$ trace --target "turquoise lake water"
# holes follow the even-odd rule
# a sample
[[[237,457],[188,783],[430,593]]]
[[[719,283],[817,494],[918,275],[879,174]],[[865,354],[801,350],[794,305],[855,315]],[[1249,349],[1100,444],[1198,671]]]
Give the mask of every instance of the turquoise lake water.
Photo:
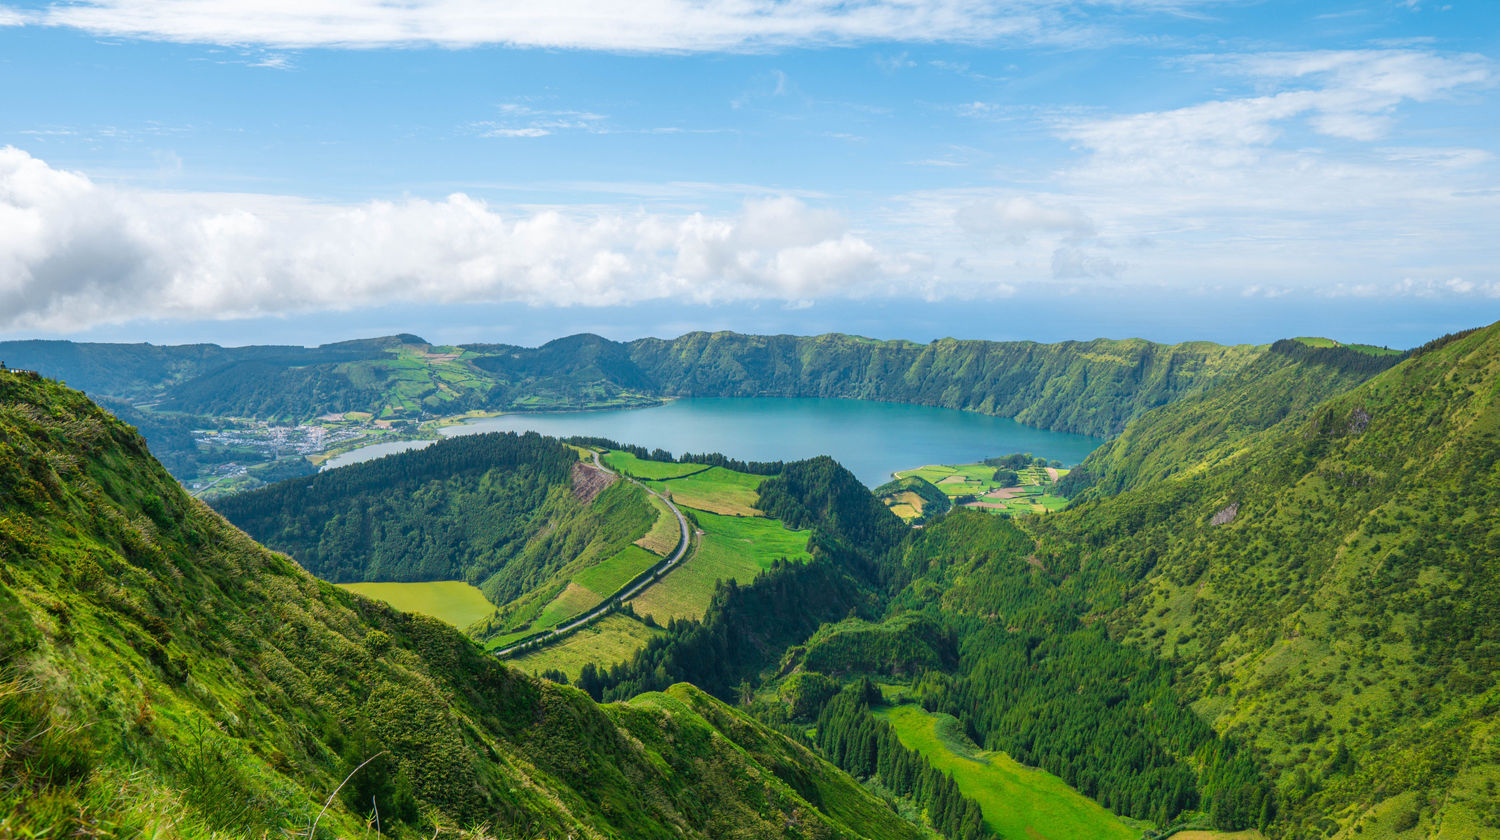
[[[1093,437],[1035,429],[1007,419],[950,409],[853,400],[785,398],[701,398],[677,400],[657,407],[583,412],[516,414],[478,420],[442,430],[445,436],[494,431],[533,431],[552,436],[588,435],[675,452],[718,452],[746,461],[794,460],[824,454],[832,456],[872,488],[890,479],[892,472],[929,464],[974,462],[992,456],[1024,451],[1073,466],[1103,441]],[[422,445],[426,442],[378,444],[331,459],[330,466],[339,466]]]

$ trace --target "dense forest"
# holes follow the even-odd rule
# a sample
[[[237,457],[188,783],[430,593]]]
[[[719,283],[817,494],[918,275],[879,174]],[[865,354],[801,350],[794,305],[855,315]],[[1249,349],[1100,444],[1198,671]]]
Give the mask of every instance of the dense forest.
[[[978,803],[963,797],[953,779],[934,769],[926,759],[903,746],[889,725],[872,717],[869,712],[870,703],[880,702],[880,692],[867,680],[849,686],[825,704],[817,717],[816,742],[820,750],[839,766],[858,778],[875,778],[896,795],[910,797],[923,808],[934,828],[949,840],[982,840],[993,836],[984,824],[982,812]]]

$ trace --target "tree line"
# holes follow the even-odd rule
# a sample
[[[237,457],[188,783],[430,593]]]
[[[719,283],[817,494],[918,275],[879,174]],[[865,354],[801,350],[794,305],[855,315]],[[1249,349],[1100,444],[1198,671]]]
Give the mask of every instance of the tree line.
[[[964,797],[951,777],[935,769],[925,757],[901,744],[893,728],[870,713],[870,706],[881,701],[878,689],[866,679],[846,688],[826,703],[817,719],[816,746],[834,763],[857,778],[876,778],[889,790],[899,796],[909,797],[925,811],[927,818],[936,830],[950,840],[981,840],[995,836],[985,825],[981,808],[974,800]]]

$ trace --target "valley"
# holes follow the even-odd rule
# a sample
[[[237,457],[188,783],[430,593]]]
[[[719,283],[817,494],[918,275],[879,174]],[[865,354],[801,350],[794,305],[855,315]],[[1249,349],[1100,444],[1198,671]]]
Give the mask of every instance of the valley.
[[[151,581],[177,575],[233,601],[216,568],[282,568],[246,591],[275,591],[279,574],[313,597],[298,632],[318,635],[338,604],[337,634],[410,670],[456,661],[429,645],[457,645],[465,673],[513,683],[523,695],[587,704],[677,770],[750,760],[776,780],[760,793],[849,836],[881,823],[880,837],[1219,837],[1408,836],[1441,825],[1500,837],[1500,817],[1487,798],[1500,773],[1485,744],[1492,660],[1484,565],[1492,535],[1475,506],[1499,490],[1485,445],[1494,435],[1499,325],[1394,355],[1305,340],[1275,343],[1234,374],[1144,414],[1078,462],[1018,452],[901,469],[877,489],[832,458],[738,460],[741,452],[680,454],[591,433],[554,438],[495,423],[586,422],[585,431],[612,429],[613,415],[502,415],[420,447],[217,498],[216,511],[294,564],[247,541],[157,473],[133,432],[47,380],[6,372],[8,440],[33,441],[5,475],[18,499],[2,536],[30,564],[1,578],[12,613],[36,624],[7,649],[14,686],[43,662],[65,669],[74,619],[109,637],[120,614],[145,629],[129,654],[175,722],[220,714],[183,693],[182,675],[213,674],[245,709],[272,698],[198,636],[188,606]],[[470,813],[406,757],[384,771],[392,814],[414,796],[413,827]],[[85,537],[48,536],[56,507],[137,510]],[[725,810],[694,831],[748,819],[727,776],[717,784]],[[304,771],[255,765],[232,782],[245,792]],[[44,559],[100,552],[124,583],[102,588],[86,562]],[[472,734],[492,749],[532,750],[530,729],[511,735]],[[548,805],[500,809],[513,826],[545,824]],[[196,558],[202,544],[218,545],[208,566],[160,566],[163,557]],[[36,710],[23,704],[6,713],[49,738]],[[767,410],[826,411],[778,398],[750,404]],[[688,401],[614,415],[631,418],[677,406],[703,417]],[[1393,597],[1391,586],[1415,584],[1420,598]],[[184,777],[168,762],[151,785]],[[468,690],[433,671],[423,683]],[[144,728],[110,749],[139,749]],[[91,647],[87,662],[127,655]],[[667,730],[698,744],[689,758]],[[847,413],[867,404],[841,399],[830,410]],[[1392,451],[1404,452],[1404,472],[1390,471]],[[1463,641],[1438,648],[1434,632]],[[139,794],[167,806],[157,787]]]

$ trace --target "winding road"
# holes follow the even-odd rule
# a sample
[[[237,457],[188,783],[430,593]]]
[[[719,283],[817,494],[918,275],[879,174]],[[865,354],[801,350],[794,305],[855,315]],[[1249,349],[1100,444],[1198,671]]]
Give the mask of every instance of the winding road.
[[[603,472],[620,477],[637,485],[666,504],[678,521],[680,529],[679,544],[671,556],[648,577],[627,589],[616,592],[589,611],[565,624],[556,626],[547,634],[530,638],[524,642],[494,652],[496,656],[505,657],[523,647],[544,640],[553,640],[560,636],[566,635],[598,618],[619,604],[629,600],[658,581],[678,564],[686,555],[690,546],[690,533],[688,523],[681,511],[667,495],[656,492],[635,479],[610,469],[601,462],[599,452],[593,451],[592,455],[595,467]]]

